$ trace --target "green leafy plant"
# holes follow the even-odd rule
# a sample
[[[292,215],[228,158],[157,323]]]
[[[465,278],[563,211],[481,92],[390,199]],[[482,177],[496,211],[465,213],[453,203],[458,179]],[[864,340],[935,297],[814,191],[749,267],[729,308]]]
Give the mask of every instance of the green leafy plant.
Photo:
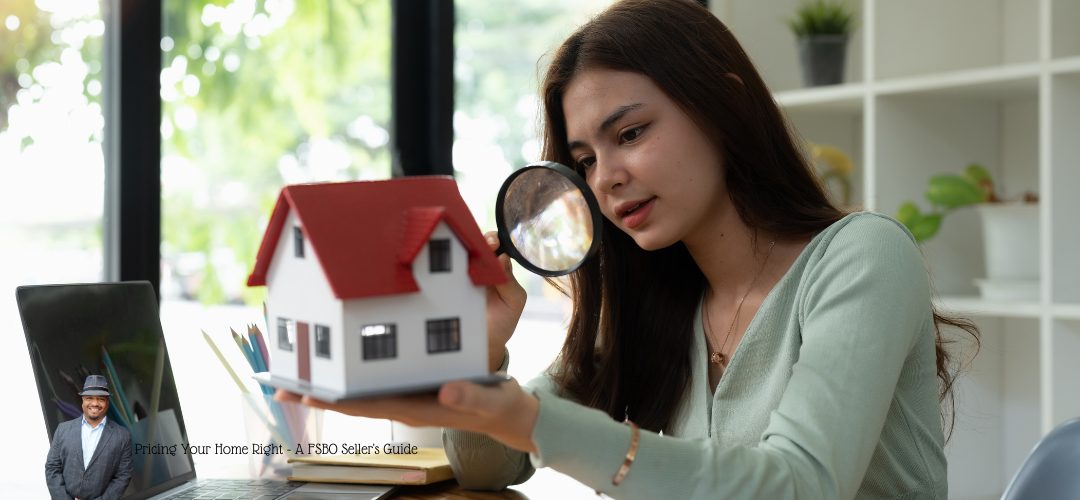
[[[901,204],[895,218],[905,225],[920,243],[928,240],[938,233],[944,216],[950,212],[962,207],[983,203],[1002,201],[995,193],[995,186],[989,173],[981,164],[973,163],[965,168],[963,175],[943,174],[931,177],[925,197],[932,204],[932,211],[922,212],[914,202],[908,201]],[[1033,201],[1034,194],[1025,194],[1025,201]]]
[[[795,35],[799,38],[814,35],[846,35],[853,31],[855,22],[854,12],[843,2],[824,0],[811,0],[803,3],[798,7],[793,17],[787,19],[787,23]]]

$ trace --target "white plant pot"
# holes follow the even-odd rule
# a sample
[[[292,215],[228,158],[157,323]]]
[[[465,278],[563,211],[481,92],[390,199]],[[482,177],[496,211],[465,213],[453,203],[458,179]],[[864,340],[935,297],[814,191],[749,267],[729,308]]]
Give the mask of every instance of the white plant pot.
[[[1038,205],[1031,203],[996,203],[977,205],[983,225],[986,277],[975,281],[983,298],[990,300],[1039,300],[1040,231]]]

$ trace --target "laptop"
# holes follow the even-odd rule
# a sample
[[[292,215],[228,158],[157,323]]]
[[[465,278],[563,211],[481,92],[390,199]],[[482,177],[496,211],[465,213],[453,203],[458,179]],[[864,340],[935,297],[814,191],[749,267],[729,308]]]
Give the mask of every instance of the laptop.
[[[59,424],[82,415],[79,392],[87,374],[102,374],[108,377],[112,394],[107,417],[128,428],[132,435],[134,475],[123,497],[127,499],[183,499],[215,494],[217,498],[257,498],[298,500],[312,498],[332,498],[352,500],[388,498],[394,487],[378,485],[338,485],[259,479],[197,479],[191,454],[181,451],[190,444],[158,313],[158,301],[150,282],[134,282],[22,286],[16,289],[16,297],[50,441]],[[153,443],[176,449],[177,453],[164,452]],[[137,443],[151,445],[135,447]]]

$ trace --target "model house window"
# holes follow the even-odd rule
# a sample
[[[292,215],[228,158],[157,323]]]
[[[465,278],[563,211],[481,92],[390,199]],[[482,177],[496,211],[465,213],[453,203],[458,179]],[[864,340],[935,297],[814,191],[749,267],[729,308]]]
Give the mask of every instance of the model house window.
[[[295,321],[283,318],[278,318],[277,325],[277,337],[279,350],[290,351],[290,352],[294,350],[295,328]]]
[[[429,241],[429,250],[430,272],[447,272],[451,271],[450,249],[450,239],[438,239]]]
[[[445,319],[427,320],[427,349],[428,353],[434,353],[460,351],[460,322],[459,318],[445,318]]]
[[[327,326],[315,324],[315,346],[316,356],[329,359],[331,357],[330,352],[330,328]]]
[[[305,247],[304,236],[302,230],[299,226],[294,226],[293,229],[294,253],[296,258],[303,258],[305,255]]]
[[[362,347],[362,359],[366,360],[396,358],[396,324],[375,324],[361,327]]]

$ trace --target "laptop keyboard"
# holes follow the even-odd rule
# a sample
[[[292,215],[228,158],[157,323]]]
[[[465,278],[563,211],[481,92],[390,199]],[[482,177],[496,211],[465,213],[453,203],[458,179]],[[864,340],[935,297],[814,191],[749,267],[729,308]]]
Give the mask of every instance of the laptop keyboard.
[[[214,479],[210,480],[198,480],[193,487],[166,498],[170,500],[236,499],[248,499],[267,500],[274,499],[297,488],[303,484],[302,482],[263,480],[243,480]]]

